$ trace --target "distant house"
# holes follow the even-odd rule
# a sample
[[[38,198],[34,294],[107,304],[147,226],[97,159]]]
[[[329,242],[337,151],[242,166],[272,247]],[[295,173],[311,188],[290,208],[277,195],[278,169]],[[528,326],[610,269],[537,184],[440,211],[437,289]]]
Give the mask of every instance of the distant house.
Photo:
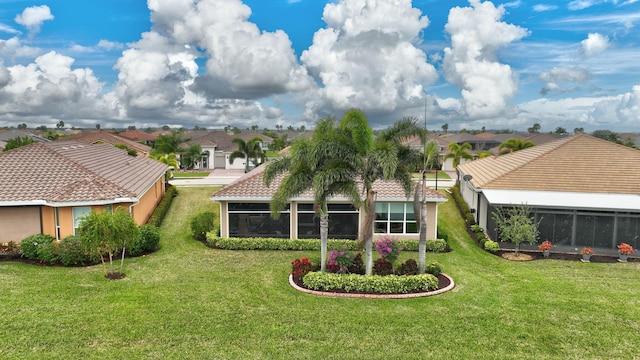
[[[132,216],[137,224],[145,224],[166,191],[164,177],[168,166],[146,157],[129,155],[125,151],[108,144],[90,145],[74,141],[65,140],[45,143],[36,143],[0,153],[0,190],[0,242],[18,241],[32,234],[49,234],[59,239],[74,234],[80,223],[80,219],[92,210],[101,211],[124,207]]]
[[[626,242],[640,248],[640,155],[640,151],[583,134],[583,135],[568,136],[505,155],[489,157],[459,165],[461,180],[460,189],[464,199],[473,211],[478,224],[488,231],[492,238],[497,239],[495,224],[491,215],[500,206],[510,207],[525,204],[533,208],[536,221],[540,221],[540,240],[551,240],[559,249],[572,250],[585,246],[613,250],[620,242]]]
[[[142,131],[136,130],[128,130],[117,134],[117,136],[125,138],[136,142],[143,143],[150,146],[154,143],[157,137],[151,134]]]
[[[65,138],[65,139],[72,140],[82,143],[91,145],[92,144],[100,144],[105,143],[113,145],[122,144],[136,151],[138,155],[147,156],[151,153],[151,147],[114,134],[108,131],[100,130],[93,130],[91,131],[87,131],[71,136]]]
[[[264,164],[226,187],[213,194],[211,199],[220,203],[221,237],[252,237],[309,238],[319,238],[319,219],[314,210],[312,193],[309,191],[291,200],[289,204],[278,219],[271,218],[269,204],[282,178],[277,178],[269,188],[263,184]],[[390,181],[378,181],[373,184],[376,192],[376,218],[374,228],[377,237],[387,234],[401,238],[418,238],[419,232],[415,219],[412,198],[408,199],[400,185]],[[337,196],[330,199],[328,206],[329,214],[329,238],[357,239],[360,235],[364,216],[363,210],[353,207],[346,197]],[[437,235],[437,205],[448,200],[443,194],[426,188],[427,198],[427,239],[434,239]]]
[[[44,142],[51,141],[47,139],[34,134],[30,132],[19,130],[9,130],[5,131],[0,131],[0,150],[2,150],[10,140],[20,137],[27,137],[36,142]]]

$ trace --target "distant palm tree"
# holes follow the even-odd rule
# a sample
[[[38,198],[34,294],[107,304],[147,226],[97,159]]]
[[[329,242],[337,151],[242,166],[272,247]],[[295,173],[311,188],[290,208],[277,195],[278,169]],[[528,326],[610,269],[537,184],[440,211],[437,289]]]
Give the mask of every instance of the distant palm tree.
[[[462,159],[468,160],[472,160],[473,156],[466,151],[471,150],[472,146],[466,142],[461,145],[452,141],[448,145],[450,152],[445,155],[443,159],[453,159],[453,166],[456,172],[457,176],[457,180],[459,183],[459,171],[458,167],[460,164]]]
[[[246,159],[245,166],[245,172],[249,171],[250,160],[251,162],[252,160],[255,166],[262,163],[266,158],[266,156],[262,149],[261,144],[263,140],[259,137],[255,137],[246,142],[240,138],[235,138],[231,141],[237,145],[239,149],[231,153],[229,158],[231,165],[236,158],[242,158]]]
[[[506,141],[498,146],[499,154],[502,155],[535,146],[533,142],[527,140],[525,141],[515,138],[511,138]]]
[[[185,142],[189,140],[182,137],[184,133],[177,131],[173,130],[167,134],[162,134],[157,137],[154,147],[154,152],[158,153],[167,154],[178,154],[182,152],[180,145]]]

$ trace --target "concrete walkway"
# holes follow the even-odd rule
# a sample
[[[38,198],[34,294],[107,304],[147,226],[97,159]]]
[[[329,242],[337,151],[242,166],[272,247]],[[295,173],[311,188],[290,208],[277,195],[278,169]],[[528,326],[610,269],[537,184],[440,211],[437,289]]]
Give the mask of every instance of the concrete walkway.
[[[213,169],[207,177],[201,178],[174,178],[169,181],[170,184],[176,186],[218,186],[227,185],[236,180],[245,174],[243,170],[214,169]]]

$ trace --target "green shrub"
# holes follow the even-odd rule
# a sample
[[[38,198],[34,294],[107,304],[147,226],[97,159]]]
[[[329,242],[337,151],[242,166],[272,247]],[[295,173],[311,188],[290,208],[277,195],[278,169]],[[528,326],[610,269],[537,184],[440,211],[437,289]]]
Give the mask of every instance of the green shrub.
[[[400,294],[421,291],[429,291],[438,289],[438,281],[436,277],[430,274],[424,274],[409,276],[399,276],[395,275],[381,276],[371,276],[355,274],[342,274],[315,272],[309,272],[303,279],[304,286],[312,290],[327,291],[344,291],[350,293]]]
[[[479,233],[483,233],[484,231],[482,227],[478,225],[471,225],[470,228],[473,232],[477,234]]]
[[[71,235],[61,240],[58,247],[58,258],[61,264],[65,266],[80,266],[94,264],[99,261],[97,257],[91,255],[87,252],[84,249],[81,236],[75,235]]]
[[[500,249],[500,247],[498,243],[494,241],[490,240],[487,240],[484,244],[484,249],[493,253],[498,252]]]
[[[431,262],[425,266],[425,273],[430,274],[436,277],[440,275],[442,271],[441,265],[439,263],[435,262]]]
[[[206,245],[213,247],[228,250],[320,250],[320,239],[300,239],[278,238],[218,238],[214,232],[207,233]],[[328,239],[328,250],[341,250],[357,251],[357,241],[341,239]],[[447,242],[442,239],[431,239],[426,241],[426,250],[430,252],[445,252],[448,248]],[[399,245],[404,251],[418,251],[418,240],[412,239],[401,239],[397,241]]]
[[[139,227],[140,230],[139,237],[135,244],[134,244],[127,249],[129,255],[134,256],[139,256],[145,253],[151,252],[157,250],[159,244],[160,238],[160,234],[159,229],[155,226],[148,224]]]
[[[47,264],[55,264],[58,260],[58,242],[53,241],[51,242],[46,242],[42,243],[37,246],[37,259],[41,261],[42,263]]]
[[[191,220],[190,225],[192,233],[192,237],[199,240],[204,241],[206,240],[207,233],[212,231],[214,228],[215,213],[211,212],[203,212],[194,216]]]
[[[178,195],[176,186],[167,186],[165,194],[160,202],[148,220],[146,224],[153,225],[159,227],[168,211],[174,197]]]
[[[459,211],[465,221],[468,225],[475,225],[475,220],[472,215],[468,206],[462,197],[460,193],[459,189],[456,184],[456,186],[452,187],[449,189],[453,199],[456,204]]]
[[[38,247],[42,244],[54,242],[55,238],[49,235],[43,234],[36,234],[27,237],[21,240],[20,247],[23,256],[28,259],[35,260],[39,260],[38,253]]]

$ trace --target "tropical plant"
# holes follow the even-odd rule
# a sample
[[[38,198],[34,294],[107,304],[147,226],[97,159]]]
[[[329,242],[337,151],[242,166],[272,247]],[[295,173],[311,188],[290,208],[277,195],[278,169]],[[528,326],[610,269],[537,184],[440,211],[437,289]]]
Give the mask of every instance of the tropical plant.
[[[498,146],[499,154],[502,155],[515,152],[524,149],[535,146],[535,144],[531,141],[514,138],[511,138],[506,141]]]
[[[154,154],[151,154],[150,157],[172,168],[167,171],[170,179],[173,175],[173,170],[178,168],[178,162],[175,153],[164,154],[162,153],[158,153]]]
[[[392,238],[387,236],[385,236],[375,241],[375,248],[380,257],[391,263],[398,259],[401,249],[396,238]]]
[[[421,177],[421,186],[416,186],[414,194],[414,216],[416,216],[416,221],[419,228],[419,246],[418,265],[419,273],[423,273],[425,268],[426,258],[426,242],[427,238],[426,231],[427,231],[426,218],[427,206],[425,190],[426,192],[426,173],[427,169],[432,169],[434,162],[437,167],[439,154],[437,141],[429,141],[424,144],[423,157],[423,167]]]
[[[252,161],[255,166],[265,161],[266,157],[263,151],[261,145],[263,139],[257,136],[245,142],[242,138],[235,138],[231,141],[238,146],[238,150],[235,151],[230,154],[229,159],[230,163],[233,164],[234,160],[238,158],[242,158],[246,160],[245,165],[245,172],[248,172],[250,169],[250,161]]]
[[[456,172],[458,183],[460,177],[459,172],[458,165],[460,165],[462,159],[468,160],[472,160],[473,156],[466,151],[471,150],[472,146],[468,143],[459,144],[451,141],[448,145],[450,152],[445,155],[443,159],[453,159],[452,165]]]
[[[11,139],[7,141],[3,151],[7,151],[34,143],[35,141],[31,138],[27,136],[21,137],[23,136],[19,136]]]
[[[104,211],[100,212],[92,211],[82,219],[78,232],[81,234],[85,248],[84,250],[92,255],[99,256],[103,265],[105,276],[115,275],[113,263],[113,257],[117,252],[121,251],[121,261],[119,274],[122,274],[126,247],[138,240],[139,229],[132,217],[123,207],[118,207],[115,212]],[[103,254],[107,254],[109,258],[109,270],[107,271],[106,265]]]
[[[179,131],[173,130],[167,134],[162,134],[158,136],[154,145],[154,154],[172,154],[170,153],[177,154],[182,153],[181,144],[189,140],[184,138],[183,137],[183,133]]]
[[[515,244],[515,253],[518,257],[520,243],[525,242],[532,244],[536,242],[539,235],[538,226],[541,220],[536,223],[531,216],[531,207],[525,204],[508,208],[500,206],[492,215],[498,231],[498,237],[503,241],[511,242]]]
[[[192,169],[198,164],[201,159],[202,150],[200,144],[193,144],[188,147],[188,149],[182,153],[182,160],[183,166],[187,169]]]
[[[272,216],[277,219],[290,198],[297,196],[309,189],[313,189],[314,209],[319,216],[320,230],[321,272],[326,271],[329,215],[327,201],[332,194],[341,194],[351,199],[355,205],[360,205],[360,198],[357,186],[353,179],[352,168],[347,166],[340,159],[352,156],[347,151],[339,152],[328,153],[321,150],[325,142],[331,139],[334,144],[339,136],[335,118],[329,117],[317,121],[316,129],[310,139],[302,138],[293,143],[289,152],[274,159],[265,167],[263,179],[267,188],[281,174],[286,174],[274,194],[270,205]],[[345,145],[335,150],[350,149]]]

